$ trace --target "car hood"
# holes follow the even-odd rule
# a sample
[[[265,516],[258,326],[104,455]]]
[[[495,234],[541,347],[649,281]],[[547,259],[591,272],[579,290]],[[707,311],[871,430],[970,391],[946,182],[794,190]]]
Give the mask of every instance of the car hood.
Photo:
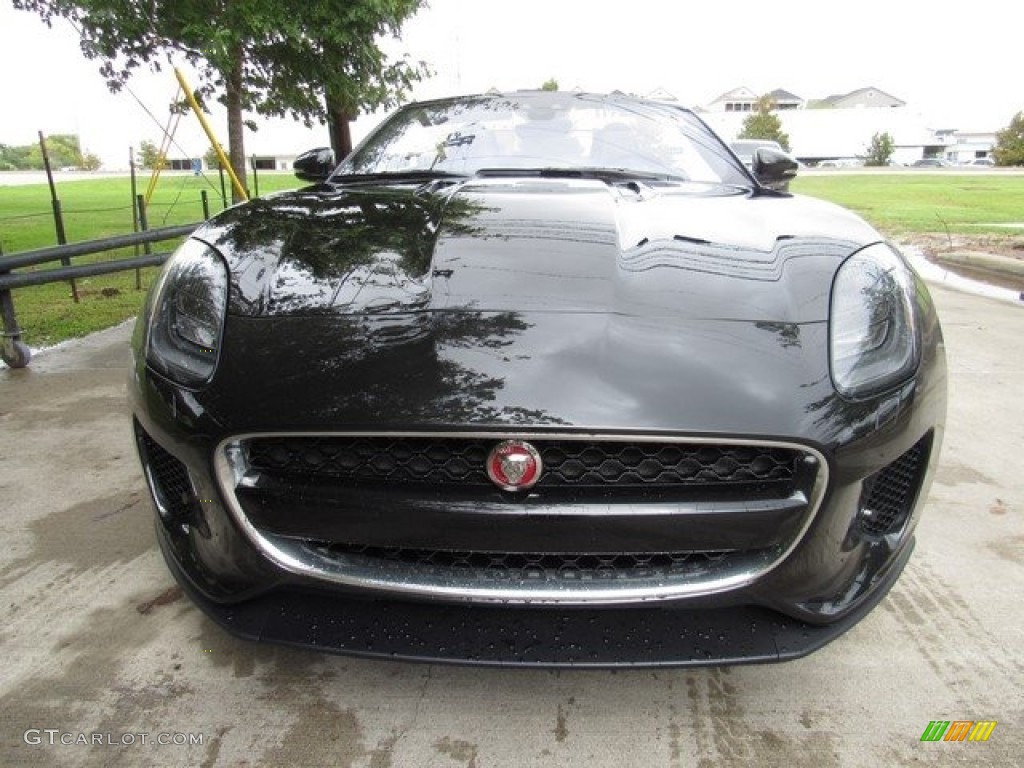
[[[594,313],[646,318],[689,318],[794,323],[826,321],[832,276],[841,261],[855,250],[881,238],[860,218],[831,204],[796,196],[756,195],[742,189],[696,184],[652,188],[635,182],[612,184],[590,179],[491,179],[457,183],[349,185],[338,189],[318,187],[264,199],[226,211],[195,234],[225,256],[231,271],[230,313],[250,317],[389,314],[430,311]]]

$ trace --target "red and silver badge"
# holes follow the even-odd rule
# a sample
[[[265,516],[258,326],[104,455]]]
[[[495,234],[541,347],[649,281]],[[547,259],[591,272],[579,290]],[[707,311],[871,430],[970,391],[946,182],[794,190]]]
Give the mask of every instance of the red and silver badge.
[[[542,462],[539,452],[529,443],[516,440],[507,440],[498,444],[489,454],[486,467],[489,478],[501,489],[507,491],[519,491],[528,489],[535,485],[540,478],[542,469]]]

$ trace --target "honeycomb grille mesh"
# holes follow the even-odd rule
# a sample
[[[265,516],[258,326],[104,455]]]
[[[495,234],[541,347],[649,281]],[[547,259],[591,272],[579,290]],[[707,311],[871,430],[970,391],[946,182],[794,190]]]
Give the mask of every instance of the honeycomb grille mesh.
[[[192,512],[194,495],[186,466],[163,448],[139,427],[138,433],[157,493],[169,516],[173,518],[185,518]]]
[[[469,576],[477,580],[510,581],[578,581],[665,578],[697,574],[712,569],[726,558],[728,551],[623,554],[527,553],[448,551],[323,543],[315,546],[316,551],[330,559],[361,557],[398,567],[409,566],[445,572],[455,578]]]
[[[865,494],[861,512],[861,526],[868,534],[883,535],[895,532],[903,526],[910,513],[920,485],[927,456],[927,439],[921,441],[891,464],[865,481]]]
[[[614,441],[537,440],[531,440],[541,455],[544,469],[537,488],[556,487],[718,486],[792,483],[800,452],[783,447]],[[485,467],[488,453],[500,441],[469,438],[307,436],[256,438],[247,440],[250,468],[282,478],[319,478],[346,482],[430,485],[490,486]]]

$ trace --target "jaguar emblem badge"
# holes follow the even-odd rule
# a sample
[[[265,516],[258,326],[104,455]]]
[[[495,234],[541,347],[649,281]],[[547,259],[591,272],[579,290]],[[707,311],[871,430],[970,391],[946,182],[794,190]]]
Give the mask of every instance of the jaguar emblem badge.
[[[527,442],[515,440],[506,440],[494,447],[488,457],[486,467],[489,478],[501,489],[510,492],[526,490],[534,486],[541,477],[542,463],[539,452]]]

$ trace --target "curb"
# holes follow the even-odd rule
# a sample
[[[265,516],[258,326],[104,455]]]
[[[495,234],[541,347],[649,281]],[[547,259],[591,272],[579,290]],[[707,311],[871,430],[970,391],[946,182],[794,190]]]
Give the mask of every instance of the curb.
[[[965,266],[1024,278],[1024,259],[1016,259],[986,252],[974,251],[957,251],[946,253],[934,253],[932,257],[939,261],[951,264]]]

